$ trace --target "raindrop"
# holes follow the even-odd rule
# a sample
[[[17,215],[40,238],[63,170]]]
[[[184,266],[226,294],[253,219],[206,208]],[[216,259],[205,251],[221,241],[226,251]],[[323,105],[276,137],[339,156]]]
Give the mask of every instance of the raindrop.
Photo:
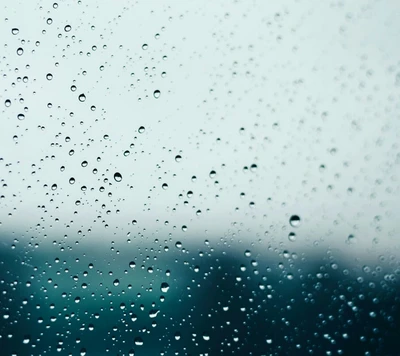
[[[88,164],[88,162],[87,161],[83,161],[81,164],[82,167],[86,167]]]
[[[117,171],[114,175],[114,180],[117,182],[121,182],[122,180],[122,175],[118,172]]]
[[[47,81],[48,80],[52,80],[53,79],[53,75],[50,73],[49,72],[46,76]]]
[[[17,28],[13,28],[11,31],[13,35],[17,35],[19,33],[19,29]]]
[[[134,261],[132,261],[129,263],[129,267],[133,269],[136,265]]]
[[[28,344],[30,341],[30,337],[31,336],[28,335],[24,336],[23,343],[24,344]]]
[[[160,311],[161,310],[153,309],[155,310],[150,310],[149,315],[150,318],[155,318],[158,314]]]
[[[24,52],[23,48],[19,47],[21,48],[18,48],[16,52],[17,54],[17,55],[21,56]]]
[[[134,341],[135,343],[135,345],[140,346],[144,345],[143,344],[143,340],[139,337],[136,337]]]
[[[75,182],[75,178],[73,177],[72,177],[69,179],[69,183],[72,184],[76,183]]]
[[[160,97],[161,93],[159,90],[155,90],[153,94],[154,98],[157,99]]]
[[[293,242],[296,241],[296,234],[294,232],[290,232],[288,235],[288,237],[289,241]]]
[[[169,289],[169,285],[165,282],[162,283],[160,288],[163,293],[167,293]]]
[[[211,170],[209,174],[210,178],[215,178],[216,174],[216,173],[213,169],[212,172]]]
[[[162,187],[164,190],[168,189],[168,186],[165,182],[164,184],[163,182]]]
[[[70,25],[66,25],[64,28],[64,31],[67,32],[71,31],[71,26]]]
[[[175,157],[175,161],[178,162],[180,162],[182,159],[181,155],[176,155]]]
[[[113,281],[113,285],[116,286],[118,286],[120,282],[118,281],[120,280],[116,279]]]
[[[141,134],[145,132],[145,127],[144,126],[140,126],[138,130],[139,133]]]
[[[298,227],[300,224],[301,220],[299,216],[297,215],[292,215],[289,220],[290,225],[293,227]]]
[[[6,107],[10,107],[11,106],[11,102],[8,98],[6,101],[5,99],[5,105]]]
[[[21,113],[17,115],[18,120],[24,120],[25,119],[25,115]]]
[[[86,100],[86,96],[84,94],[80,94],[78,98],[80,102],[84,102]]]

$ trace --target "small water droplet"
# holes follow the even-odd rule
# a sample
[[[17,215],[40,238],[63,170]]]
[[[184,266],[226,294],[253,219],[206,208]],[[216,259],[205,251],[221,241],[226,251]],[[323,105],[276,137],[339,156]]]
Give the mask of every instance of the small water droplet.
[[[216,171],[212,170],[212,172],[211,170],[209,174],[210,178],[215,178],[216,174]]]
[[[210,339],[210,337],[208,333],[203,333],[203,338],[205,341],[209,341]]]
[[[175,157],[175,161],[178,162],[180,162],[182,159],[181,155],[176,155]]]
[[[21,56],[24,52],[23,48],[19,47],[21,48],[18,48],[16,52],[17,54],[17,55]]]
[[[46,76],[46,79],[50,81],[51,80],[53,79],[53,75],[50,73],[49,72]]]
[[[70,25],[66,25],[64,28],[64,31],[67,32],[71,31],[71,26]]]
[[[139,133],[141,134],[145,132],[145,127],[144,126],[140,126],[138,130]]]
[[[160,97],[161,93],[159,90],[155,90],[153,94],[154,98],[157,99]]]
[[[86,98],[85,94],[81,93],[83,94],[80,94],[78,98],[80,102],[84,102],[86,99]]]
[[[297,215],[292,215],[289,220],[290,225],[293,227],[298,227],[300,224],[301,220],[299,216]]]
[[[294,232],[290,232],[288,235],[288,237],[289,241],[293,242],[296,241],[296,234]]]
[[[122,175],[118,172],[117,171],[114,175],[114,180],[117,182],[121,182],[122,180]]]
[[[13,28],[11,31],[13,35],[17,35],[19,33],[19,29],[17,28]]]
[[[116,279],[113,281],[113,285],[116,286],[118,286],[120,282],[118,281],[120,280]]]
[[[135,343],[135,345],[140,346],[144,345],[143,344],[143,340],[139,337],[136,337],[134,341]]]
[[[163,182],[162,187],[164,190],[168,189],[168,184],[164,183]]]
[[[11,106],[11,102],[8,98],[6,101],[5,99],[5,105],[6,107],[10,107]]]
[[[21,113],[17,115],[18,120],[24,120],[25,119],[25,115]]]

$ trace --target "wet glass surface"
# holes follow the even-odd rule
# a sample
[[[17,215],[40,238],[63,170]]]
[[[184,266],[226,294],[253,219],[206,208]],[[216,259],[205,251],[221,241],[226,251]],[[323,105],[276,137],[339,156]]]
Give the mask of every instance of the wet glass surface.
[[[10,2],[3,4],[0,21],[0,81],[0,355],[398,355],[400,320],[399,204],[400,200],[400,86],[399,7],[395,1],[314,2],[310,1],[118,1],[68,1]]]

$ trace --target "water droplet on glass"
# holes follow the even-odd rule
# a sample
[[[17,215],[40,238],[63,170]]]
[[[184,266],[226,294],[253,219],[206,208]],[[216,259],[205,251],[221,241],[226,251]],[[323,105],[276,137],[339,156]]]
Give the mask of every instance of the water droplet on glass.
[[[294,232],[290,232],[288,235],[288,237],[289,241],[293,242],[296,241],[296,234]]]
[[[122,175],[118,172],[117,171],[114,175],[114,180],[117,182],[121,182],[122,180]]]
[[[49,72],[46,76],[47,81],[48,80],[52,80],[53,79],[53,75],[50,73]]]
[[[11,31],[13,35],[17,35],[19,33],[19,29],[17,28],[13,28]]]
[[[11,106],[11,102],[8,98],[6,101],[5,99],[5,105],[6,107],[10,107]]]
[[[86,96],[84,94],[80,94],[78,98],[80,102],[84,102],[86,100]]]
[[[301,220],[299,216],[297,215],[292,215],[289,220],[290,225],[293,227],[298,227],[300,224]]]
[[[134,341],[135,343],[135,345],[140,346],[144,345],[143,344],[143,340],[139,337],[136,337]]]
[[[116,279],[113,281],[113,285],[116,286],[118,286],[120,282],[118,281],[120,280]]]
[[[16,52],[17,54],[17,55],[21,56],[24,52],[23,48],[19,47],[21,48],[18,48]]]
[[[205,341],[209,341],[210,340],[210,336],[206,333],[203,333],[203,338]]]
[[[138,132],[142,134],[143,133],[145,132],[145,127],[144,126],[140,126],[138,130]]]
[[[134,261],[132,261],[129,263],[129,267],[131,268],[134,268],[136,265]]]
[[[164,183],[163,182],[162,187],[164,190],[168,189],[168,184]]]
[[[176,155],[175,157],[175,161],[178,162],[180,162],[182,159],[181,155]]]
[[[70,25],[66,25],[64,28],[64,31],[67,32],[71,31],[71,26]]]
[[[25,119],[25,115],[21,113],[17,115],[18,120],[24,120]]]
[[[160,288],[163,293],[167,293],[169,289],[169,285],[165,282],[162,283]]]
[[[154,98],[158,99],[160,97],[161,93],[159,90],[155,90],[153,94]]]
[[[211,170],[209,174],[210,178],[215,178],[216,174],[216,173],[213,169],[212,172]]]

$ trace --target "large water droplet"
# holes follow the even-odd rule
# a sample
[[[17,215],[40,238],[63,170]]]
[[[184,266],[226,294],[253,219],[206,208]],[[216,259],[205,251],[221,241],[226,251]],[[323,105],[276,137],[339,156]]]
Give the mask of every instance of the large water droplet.
[[[142,134],[143,133],[145,132],[145,128],[146,127],[143,126],[139,127],[138,132]]]
[[[121,182],[122,180],[122,175],[118,172],[117,171],[114,175],[114,180],[117,182]]]
[[[13,28],[11,31],[13,35],[17,35],[19,33],[19,29],[17,28]]]
[[[292,215],[289,220],[290,225],[293,227],[298,227],[300,224],[301,220],[299,216],[297,215]]]
[[[153,94],[154,98],[157,99],[160,97],[161,93],[159,90],[155,90]]]
[[[164,293],[168,292],[169,288],[169,287],[168,283],[164,282],[161,284],[161,288],[160,288],[163,293]]]
[[[83,94],[80,94],[78,98],[79,100],[79,101],[83,102],[87,99],[86,98],[85,94],[81,93]]]

